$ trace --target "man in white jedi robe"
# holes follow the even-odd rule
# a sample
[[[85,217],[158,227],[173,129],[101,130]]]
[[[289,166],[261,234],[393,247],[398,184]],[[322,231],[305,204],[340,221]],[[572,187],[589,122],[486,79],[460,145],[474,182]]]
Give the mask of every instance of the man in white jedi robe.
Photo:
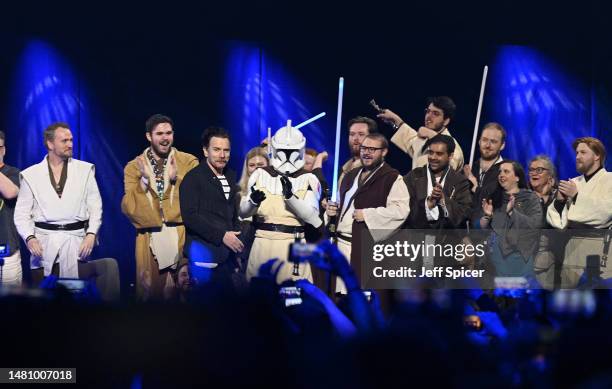
[[[549,206],[547,210],[547,220],[550,225],[559,229],[570,229],[570,238],[565,249],[565,254],[561,274],[561,288],[571,288],[577,285],[587,266],[587,255],[597,255],[602,259],[610,247],[605,247],[603,233],[599,233],[594,229],[609,229],[612,225],[612,174],[604,169],[606,151],[601,141],[591,137],[585,137],[576,139],[573,145],[576,152],[576,169],[582,175],[566,181],[560,180],[557,198]],[[612,278],[612,262],[599,268],[601,278]]]
[[[26,243],[31,254],[31,269],[44,268],[44,275],[49,276],[55,264],[59,264],[59,277],[78,278],[78,260],[86,261],[93,249],[102,218],[102,203],[95,177],[94,165],[72,158],[72,135],[66,123],[54,123],[45,130],[45,141],[49,154],[39,163],[21,172],[21,186],[14,213],[14,219],[18,232]]]

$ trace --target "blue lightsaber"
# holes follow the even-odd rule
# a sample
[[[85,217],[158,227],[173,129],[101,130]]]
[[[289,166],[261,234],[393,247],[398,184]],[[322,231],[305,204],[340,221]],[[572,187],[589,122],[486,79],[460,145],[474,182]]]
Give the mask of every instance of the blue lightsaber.
[[[334,155],[334,162],[333,177],[332,186],[331,201],[336,203],[337,199],[338,171],[339,171],[339,160],[340,138],[342,111],[343,97],[344,81],[343,77],[339,77],[338,96],[338,105],[337,112],[336,129],[336,133]]]
[[[325,111],[301,123],[294,127],[292,127],[298,129],[306,125],[311,123],[316,120],[326,115]]]

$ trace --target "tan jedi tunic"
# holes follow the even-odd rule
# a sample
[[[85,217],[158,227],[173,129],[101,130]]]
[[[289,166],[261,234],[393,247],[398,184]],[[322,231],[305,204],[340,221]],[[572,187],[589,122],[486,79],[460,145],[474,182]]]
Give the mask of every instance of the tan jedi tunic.
[[[427,165],[428,161],[427,154],[421,150],[427,140],[418,136],[418,132],[405,123],[403,123],[393,136],[390,141],[396,145],[396,146],[409,155],[412,159],[412,169],[413,169]],[[455,142],[455,149],[450,164],[453,169],[457,170],[461,169],[464,163],[464,158],[462,150],[459,144],[455,138],[453,138]],[[439,132],[444,135],[452,136],[446,127],[445,129]]]
[[[321,189],[318,179],[311,173],[302,174],[296,177],[288,177],[292,184],[292,190],[306,217],[300,217],[297,211],[289,206],[289,201],[284,199],[279,175],[273,176],[264,169],[257,169],[250,177],[248,185],[264,192],[267,197],[256,210],[254,217],[259,223],[265,223],[289,226],[303,226],[306,222],[317,228],[321,225],[318,207]],[[270,259],[278,258],[283,264],[277,276],[278,283],[288,280],[306,279],[312,282],[312,273],[309,263],[300,263],[298,275],[293,274],[293,263],[289,263],[289,247],[296,239],[295,234],[257,229],[252,247],[246,272],[247,279],[257,276],[260,267]],[[250,193],[241,200],[240,210],[241,216],[246,217],[252,208],[249,204]],[[300,241],[303,237],[303,233],[298,236]]]
[[[166,283],[168,263],[176,263],[181,258],[185,239],[185,231],[182,221],[180,210],[179,195],[180,185],[185,174],[193,168],[198,165],[198,159],[193,155],[179,151],[173,148],[170,155],[176,157],[177,173],[177,179],[175,185],[169,184],[167,176],[167,167],[164,173],[166,183],[163,197],[161,203],[155,187],[155,178],[151,178],[146,192],[142,190],[140,183],[141,177],[136,158],[126,165],[124,172],[124,180],[125,192],[121,205],[122,211],[128,218],[137,230],[135,253],[136,263],[136,282],[138,298],[145,299],[149,297],[162,298]],[[154,247],[158,253],[163,253],[164,258],[158,261],[153,252]],[[150,288],[142,283],[146,278],[146,283],[151,283]],[[142,153],[147,163],[146,150]],[[158,233],[159,239],[151,239]],[[168,245],[163,242],[170,242],[175,244]]]

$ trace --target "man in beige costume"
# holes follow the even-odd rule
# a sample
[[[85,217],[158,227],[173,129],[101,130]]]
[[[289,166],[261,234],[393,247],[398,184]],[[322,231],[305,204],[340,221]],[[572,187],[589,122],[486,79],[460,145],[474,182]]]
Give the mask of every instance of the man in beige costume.
[[[558,193],[555,201],[550,204],[547,210],[547,222],[555,228],[564,229],[570,229],[570,238],[566,246],[564,260],[561,272],[561,288],[571,288],[577,285],[587,266],[586,260],[588,255],[596,255],[601,258],[604,254],[604,235],[595,229],[606,229],[612,227],[612,173],[606,171],[604,167],[606,155],[605,147],[599,139],[589,137],[575,139],[573,146],[576,152],[576,170],[583,175],[567,180],[560,180]],[[612,278],[612,263],[608,263],[600,268],[602,278]]]
[[[415,130],[403,121],[400,116],[388,109],[384,109],[377,116],[386,122],[392,125],[396,131],[390,141],[393,143],[412,158],[412,169],[427,165],[428,161],[428,157],[427,152],[422,148],[427,140],[439,134],[451,136],[447,127],[453,118],[456,109],[456,105],[449,97],[443,96],[433,97],[428,99],[428,105],[425,111],[424,126],[420,126],[419,131]],[[455,150],[450,165],[454,170],[458,170],[462,168],[464,161],[463,152],[458,142],[453,138],[455,142]]]
[[[163,299],[165,290],[173,287],[171,274],[176,270],[176,266],[181,258],[185,239],[185,231],[182,221],[179,202],[179,188],[185,174],[198,164],[198,159],[193,155],[181,152],[172,147],[173,141],[173,120],[166,116],[157,114],[150,117],[146,122],[146,136],[151,145],[143,153],[127,164],[124,171],[124,179],[125,193],[121,204],[123,213],[127,216],[137,230],[135,254],[136,260],[136,282],[138,299]]]

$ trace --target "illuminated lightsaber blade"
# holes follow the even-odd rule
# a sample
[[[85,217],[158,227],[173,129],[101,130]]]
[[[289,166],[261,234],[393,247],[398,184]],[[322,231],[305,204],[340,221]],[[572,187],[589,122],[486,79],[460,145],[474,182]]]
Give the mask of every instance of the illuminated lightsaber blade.
[[[339,164],[340,138],[342,111],[343,97],[344,81],[343,77],[339,77],[338,96],[338,105],[337,112],[336,129],[336,133],[334,155],[334,160],[333,177],[332,186],[331,201],[336,202],[337,200],[337,192],[338,178]]]
[[[270,160],[271,156],[271,127],[268,127],[267,132],[267,151],[268,157]]]
[[[472,166],[474,158],[476,143],[478,135],[478,131],[481,112],[486,82],[488,71],[488,66],[485,66],[484,68],[482,80],[479,100],[478,105],[476,118],[471,149],[469,162],[470,166]]]
[[[306,125],[311,123],[316,120],[326,115],[326,112],[323,112],[301,123],[294,127],[294,128],[298,129]]]

